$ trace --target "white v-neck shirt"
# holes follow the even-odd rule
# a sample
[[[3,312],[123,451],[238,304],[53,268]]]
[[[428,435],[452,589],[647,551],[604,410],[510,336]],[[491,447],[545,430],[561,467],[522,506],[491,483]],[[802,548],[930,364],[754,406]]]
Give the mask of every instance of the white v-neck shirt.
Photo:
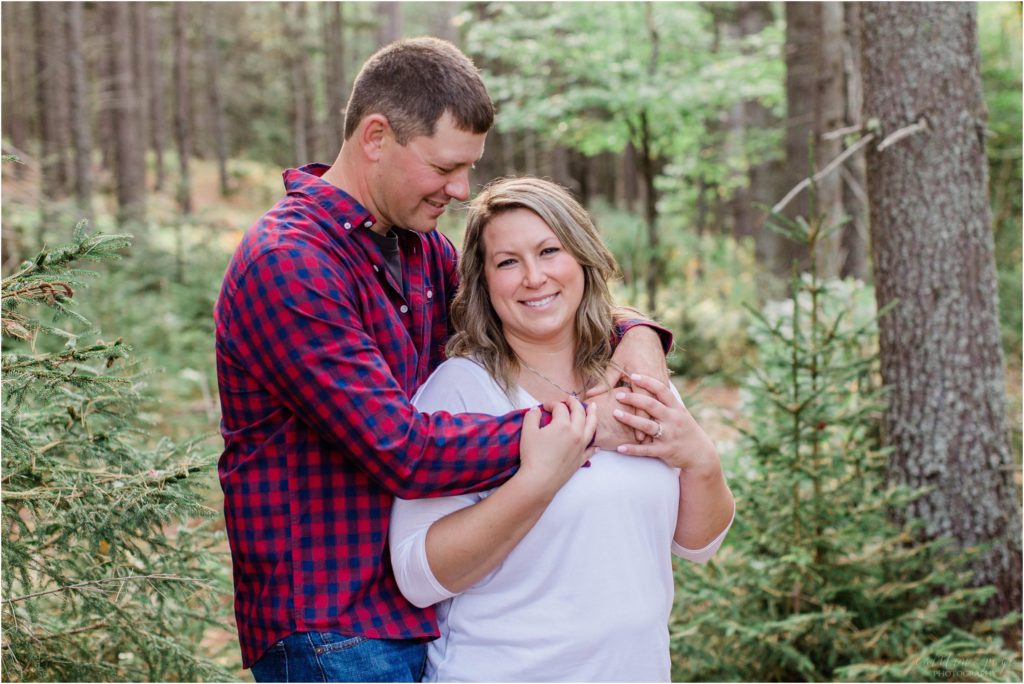
[[[460,595],[447,591],[431,573],[426,553],[426,536],[430,525],[446,515],[484,499],[490,492],[421,500],[395,499],[390,530],[391,559],[400,588],[413,603],[423,606],[437,603],[441,637],[429,644],[425,681],[507,682],[528,681],[670,681],[668,621],[674,594],[671,553],[696,562],[706,562],[722,543],[729,526],[703,550],[686,550],[673,542],[679,499],[678,471],[656,459],[626,456],[603,450],[591,457],[591,467],[582,468],[561,488],[534,527],[496,569]],[[512,403],[482,367],[470,359],[456,358],[444,362],[418,391],[412,402],[421,412],[469,412],[499,415],[540,403],[520,388]]]

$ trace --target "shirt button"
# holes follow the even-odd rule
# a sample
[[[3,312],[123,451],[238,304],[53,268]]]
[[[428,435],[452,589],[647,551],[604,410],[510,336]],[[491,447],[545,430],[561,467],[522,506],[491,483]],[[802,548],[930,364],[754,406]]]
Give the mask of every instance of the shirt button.
[[[371,221],[366,221],[363,226],[368,228],[372,226],[373,225]]]
[[[346,230],[351,229],[351,223],[349,222],[345,222],[344,225],[344,227]]]
[[[371,266],[375,272],[379,272],[379,269],[377,265],[375,264]]]
[[[427,290],[426,295],[428,299],[431,299],[432,297],[432,290]]]
[[[408,312],[409,310],[408,306],[404,305],[403,304],[400,308],[400,310],[403,314]]]

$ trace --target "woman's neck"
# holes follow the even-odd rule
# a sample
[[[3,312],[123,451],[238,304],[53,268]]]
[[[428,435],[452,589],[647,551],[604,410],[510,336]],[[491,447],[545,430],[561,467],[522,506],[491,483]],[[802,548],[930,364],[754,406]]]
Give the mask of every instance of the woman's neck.
[[[567,400],[569,394],[582,391],[581,380],[575,368],[575,346],[573,337],[569,335],[557,341],[550,341],[543,343],[511,337],[506,338],[520,362],[518,383],[535,398],[542,402]]]

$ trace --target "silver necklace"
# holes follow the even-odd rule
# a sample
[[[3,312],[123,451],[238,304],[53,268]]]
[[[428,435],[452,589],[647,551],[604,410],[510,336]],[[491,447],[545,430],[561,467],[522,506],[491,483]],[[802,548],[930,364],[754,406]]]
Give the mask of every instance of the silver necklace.
[[[578,399],[582,392],[582,390],[578,391],[573,391],[566,388],[552,380],[542,373],[532,367],[516,355],[521,364],[527,369],[542,379],[563,392],[573,397]]]

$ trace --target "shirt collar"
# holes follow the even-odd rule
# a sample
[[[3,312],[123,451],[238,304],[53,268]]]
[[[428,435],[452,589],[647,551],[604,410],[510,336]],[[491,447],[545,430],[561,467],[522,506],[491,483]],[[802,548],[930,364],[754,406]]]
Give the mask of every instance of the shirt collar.
[[[325,181],[320,177],[331,167],[321,163],[312,163],[296,169],[287,169],[283,174],[285,188],[289,195],[298,194],[306,196],[326,211],[346,233],[356,228],[370,228],[376,221],[376,217],[345,191]]]

